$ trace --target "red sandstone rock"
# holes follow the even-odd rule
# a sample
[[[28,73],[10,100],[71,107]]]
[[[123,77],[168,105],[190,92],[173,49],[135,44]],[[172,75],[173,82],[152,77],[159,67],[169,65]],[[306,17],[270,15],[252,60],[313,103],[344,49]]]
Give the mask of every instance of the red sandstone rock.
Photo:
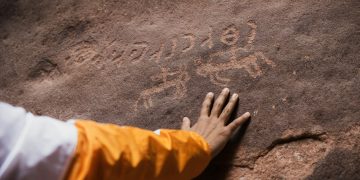
[[[99,1],[72,0],[66,1],[41,0],[36,2],[0,0],[0,100],[24,107],[35,113],[47,115],[62,119],[84,118],[124,125],[132,125],[150,129],[165,128],[178,128],[183,115],[196,119],[202,99],[208,91],[218,92],[225,86],[240,94],[239,114],[246,111],[252,112],[252,120],[246,127],[246,132],[235,137],[226,149],[209,167],[199,179],[360,179],[359,123],[360,111],[359,10],[360,4],[357,0],[337,1],[230,1]]]

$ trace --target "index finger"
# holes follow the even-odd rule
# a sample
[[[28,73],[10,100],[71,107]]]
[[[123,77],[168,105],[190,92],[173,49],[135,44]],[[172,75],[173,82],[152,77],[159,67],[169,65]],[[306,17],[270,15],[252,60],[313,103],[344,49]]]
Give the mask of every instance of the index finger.
[[[231,132],[233,132],[245,122],[249,119],[250,115],[250,114],[251,113],[247,112],[245,113],[241,116],[236,119],[225,127]]]

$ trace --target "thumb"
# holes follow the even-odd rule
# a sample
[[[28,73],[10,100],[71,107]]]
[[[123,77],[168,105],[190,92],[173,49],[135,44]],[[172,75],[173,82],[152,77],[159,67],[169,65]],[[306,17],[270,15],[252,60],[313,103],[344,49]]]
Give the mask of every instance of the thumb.
[[[191,121],[190,120],[188,117],[184,117],[183,120],[181,127],[181,130],[189,130],[190,128]]]

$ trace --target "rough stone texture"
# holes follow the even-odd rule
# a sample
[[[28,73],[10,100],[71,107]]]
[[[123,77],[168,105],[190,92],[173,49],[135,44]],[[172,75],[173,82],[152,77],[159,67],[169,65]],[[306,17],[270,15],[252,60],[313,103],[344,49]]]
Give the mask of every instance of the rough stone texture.
[[[0,100],[24,107],[35,113],[62,119],[83,118],[125,125],[133,125],[153,130],[159,128],[178,128],[183,116],[190,116],[195,122],[203,96],[209,91],[218,92],[225,86],[240,94],[240,109],[238,114],[248,111],[252,112],[252,121],[231,142],[220,156],[215,159],[199,179],[360,179],[360,173],[360,118],[360,73],[359,46],[360,0],[350,0],[292,1],[288,0],[274,1],[234,1],[230,0],[220,1],[169,1],[61,0],[40,0],[35,2],[27,0],[0,0]]]

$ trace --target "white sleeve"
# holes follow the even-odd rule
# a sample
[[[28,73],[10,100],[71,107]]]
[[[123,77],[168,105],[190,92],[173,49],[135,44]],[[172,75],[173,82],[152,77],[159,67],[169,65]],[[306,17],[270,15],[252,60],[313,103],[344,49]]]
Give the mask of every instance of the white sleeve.
[[[15,107],[5,103],[0,102],[0,179],[63,179],[76,147],[77,141],[77,129],[73,123],[68,123],[44,116],[35,116],[31,113],[27,113],[23,108]]]

